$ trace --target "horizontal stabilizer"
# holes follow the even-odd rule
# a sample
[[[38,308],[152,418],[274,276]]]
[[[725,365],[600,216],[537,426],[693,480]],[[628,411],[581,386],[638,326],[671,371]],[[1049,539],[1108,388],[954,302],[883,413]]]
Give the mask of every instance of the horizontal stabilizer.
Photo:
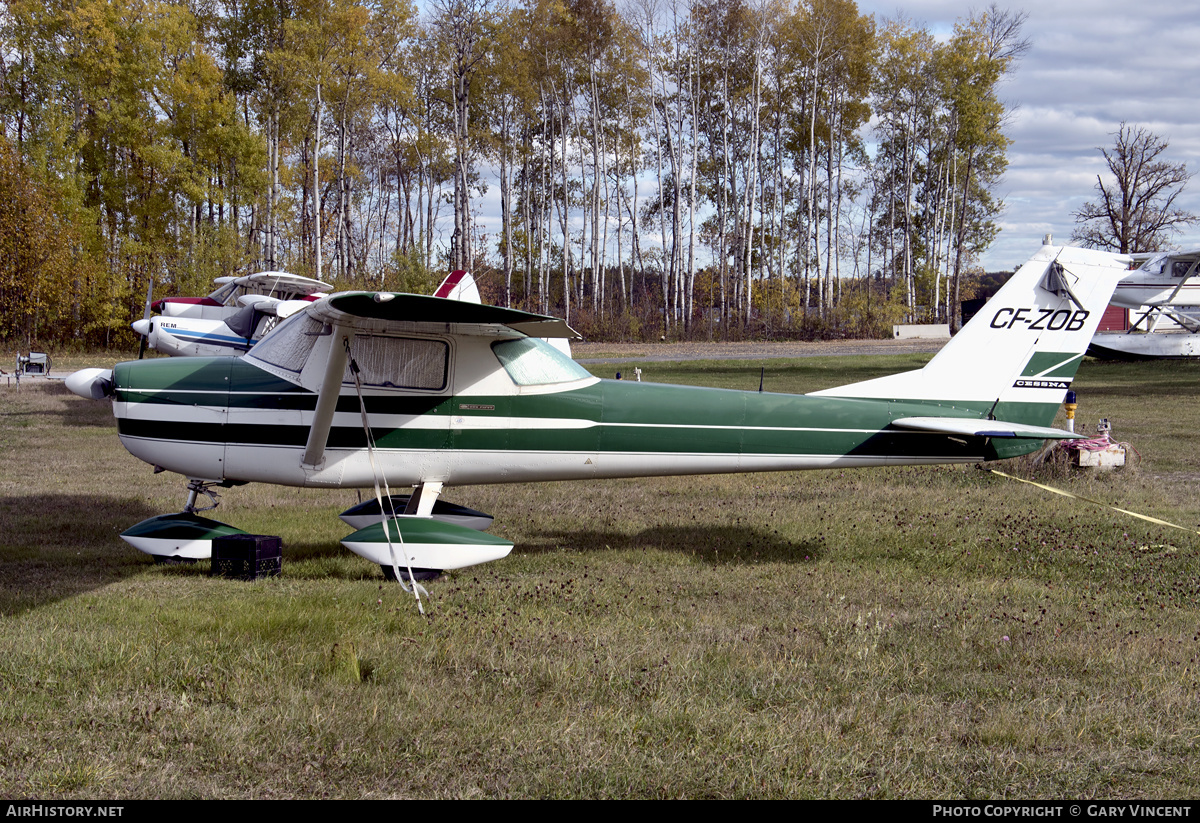
[[[902,428],[937,433],[966,436],[1047,439],[1076,439],[1078,434],[1055,428],[1006,422],[995,420],[980,420],[961,418],[931,417],[910,417],[893,420],[893,425]]]

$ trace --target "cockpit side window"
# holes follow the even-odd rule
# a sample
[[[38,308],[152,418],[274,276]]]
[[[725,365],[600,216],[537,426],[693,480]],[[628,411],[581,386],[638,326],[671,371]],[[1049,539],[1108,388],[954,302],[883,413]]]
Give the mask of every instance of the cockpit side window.
[[[592,377],[588,371],[544,340],[526,337],[517,339],[496,342],[492,346],[494,352],[511,379],[519,386],[535,386],[567,382]]]
[[[412,389],[428,391],[440,391],[446,387],[449,361],[449,346],[445,341],[437,340],[366,335],[356,335],[351,344],[351,356],[359,368],[359,376],[363,385],[370,386]],[[348,365],[343,378],[344,382],[354,382]]]
[[[238,284],[231,282],[223,285],[213,292],[208,295],[209,298],[222,305],[232,305],[234,295],[238,288]]]
[[[317,340],[326,331],[323,323],[313,318],[306,312],[299,312],[286,319],[275,329],[260,340],[251,350],[253,357],[282,369],[298,374],[303,368]]]

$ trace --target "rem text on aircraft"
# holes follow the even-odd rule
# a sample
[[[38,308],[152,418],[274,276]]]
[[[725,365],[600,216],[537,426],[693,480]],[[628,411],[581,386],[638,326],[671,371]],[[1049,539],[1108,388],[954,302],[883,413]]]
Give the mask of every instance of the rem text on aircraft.
[[[154,301],[148,296],[144,317],[131,325],[149,348],[170,356],[190,356],[239,355],[248,350],[278,322],[332,290],[333,286],[314,279],[278,271],[265,271],[244,276],[216,278],[218,288],[205,297],[170,297]]]

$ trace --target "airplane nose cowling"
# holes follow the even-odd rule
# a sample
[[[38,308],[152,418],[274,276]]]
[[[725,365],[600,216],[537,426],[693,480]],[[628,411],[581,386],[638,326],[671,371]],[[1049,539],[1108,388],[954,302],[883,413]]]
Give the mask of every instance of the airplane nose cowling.
[[[132,329],[139,335],[145,337],[150,333],[152,326],[152,321],[148,318],[144,318],[133,322],[131,325]]]
[[[65,383],[68,389],[77,395],[89,399],[99,400],[112,395],[113,381],[113,374],[112,370],[96,368],[88,368],[75,372],[66,378]]]

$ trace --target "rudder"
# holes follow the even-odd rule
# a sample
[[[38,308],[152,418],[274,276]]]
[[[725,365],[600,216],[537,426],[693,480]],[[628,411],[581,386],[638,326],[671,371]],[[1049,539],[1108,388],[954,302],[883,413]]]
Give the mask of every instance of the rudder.
[[[923,369],[812,393],[825,396],[942,403],[976,409],[987,408],[989,418],[1041,425],[1052,422],[1119,280],[1129,271],[1130,256],[1069,247],[1043,246]]]

